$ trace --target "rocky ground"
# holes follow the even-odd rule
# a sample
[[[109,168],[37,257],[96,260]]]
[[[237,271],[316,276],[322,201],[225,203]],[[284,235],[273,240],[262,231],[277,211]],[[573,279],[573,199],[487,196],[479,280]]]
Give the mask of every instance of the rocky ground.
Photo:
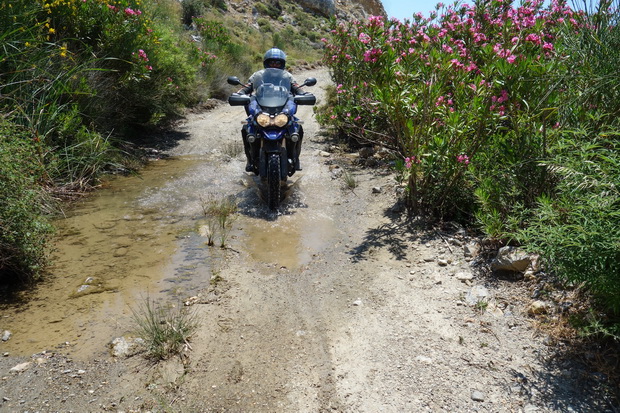
[[[318,216],[331,223],[329,230],[318,228],[329,242],[297,266],[257,259],[245,249],[243,232],[250,224],[250,211],[235,222],[239,235],[232,239],[225,264],[211,284],[191,300],[191,307],[202,323],[183,356],[152,364],[139,353],[129,357],[106,356],[90,360],[71,360],[59,349],[22,358],[8,356],[0,359],[0,412],[148,412],[571,412],[617,412],[609,391],[607,377],[586,367],[548,330],[538,328],[540,318],[560,312],[548,295],[540,295],[540,286],[545,284],[545,273],[530,271],[526,277],[499,277],[488,272],[474,235],[455,224],[431,227],[407,216],[398,202],[398,188],[387,167],[364,168],[358,154],[350,154],[321,133],[310,112],[305,112],[307,137],[303,156],[304,176],[297,197],[273,223],[305,219],[311,223],[305,231],[312,231],[312,220]],[[167,151],[173,155],[192,154],[237,138],[238,111],[222,104],[210,111],[188,115],[178,129],[186,138]],[[318,70],[297,75],[314,75],[323,86],[330,81],[325,71]],[[380,155],[373,155],[371,164],[381,164]],[[323,93],[318,86],[314,91],[321,100]],[[234,159],[241,171],[243,159]]]

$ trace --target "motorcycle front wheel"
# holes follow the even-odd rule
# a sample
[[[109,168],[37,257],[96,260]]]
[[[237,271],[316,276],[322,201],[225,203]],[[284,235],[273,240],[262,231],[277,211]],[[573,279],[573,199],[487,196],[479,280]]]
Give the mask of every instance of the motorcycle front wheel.
[[[281,191],[280,176],[281,178],[281,165],[280,154],[270,154],[268,159],[267,170],[267,200],[269,209],[274,210],[278,208],[280,203]]]

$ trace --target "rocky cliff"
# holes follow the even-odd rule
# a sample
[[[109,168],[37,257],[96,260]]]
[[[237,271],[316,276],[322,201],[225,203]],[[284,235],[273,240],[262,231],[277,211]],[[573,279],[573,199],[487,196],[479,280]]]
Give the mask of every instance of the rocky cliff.
[[[380,0],[289,0],[293,3],[296,3],[311,12],[327,17],[334,17],[346,19],[353,18],[364,19],[371,15],[376,15],[387,16],[384,7]],[[278,8],[279,0],[272,1]],[[262,1],[254,1],[254,3],[259,3]]]

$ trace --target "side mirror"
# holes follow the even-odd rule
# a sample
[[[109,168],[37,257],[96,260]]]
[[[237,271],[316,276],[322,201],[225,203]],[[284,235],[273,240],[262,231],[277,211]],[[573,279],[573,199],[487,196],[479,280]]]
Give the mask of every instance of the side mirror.
[[[227,83],[231,85],[240,85],[242,84],[239,79],[239,78],[235,76],[231,76],[227,78]]]
[[[228,97],[228,102],[230,106],[245,106],[249,104],[250,104],[251,100],[250,96],[244,95],[232,95]]]
[[[316,85],[317,81],[316,79],[311,77],[312,78],[307,78],[304,82],[302,86],[312,86]]]
[[[294,102],[298,105],[314,105],[316,102],[316,98],[313,94],[308,93],[303,95],[298,95],[294,97]]]

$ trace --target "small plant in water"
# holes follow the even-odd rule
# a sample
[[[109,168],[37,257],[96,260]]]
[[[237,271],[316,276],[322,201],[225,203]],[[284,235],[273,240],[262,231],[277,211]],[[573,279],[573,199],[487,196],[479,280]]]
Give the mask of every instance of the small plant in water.
[[[163,360],[187,350],[192,350],[188,340],[198,328],[199,322],[193,311],[181,304],[177,305],[167,305],[159,304],[147,297],[142,304],[132,310],[137,335],[145,341],[147,357],[157,360]]]
[[[220,247],[224,248],[232,227],[238,207],[236,199],[229,197],[218,199],[211,196],[206,200],[202,199],[202,206],[204,215],[206,219],[206,224],[200,228],[202,233],[208,238],[207,245],[213,246],[216,232],[219,232],[220,237]]]

